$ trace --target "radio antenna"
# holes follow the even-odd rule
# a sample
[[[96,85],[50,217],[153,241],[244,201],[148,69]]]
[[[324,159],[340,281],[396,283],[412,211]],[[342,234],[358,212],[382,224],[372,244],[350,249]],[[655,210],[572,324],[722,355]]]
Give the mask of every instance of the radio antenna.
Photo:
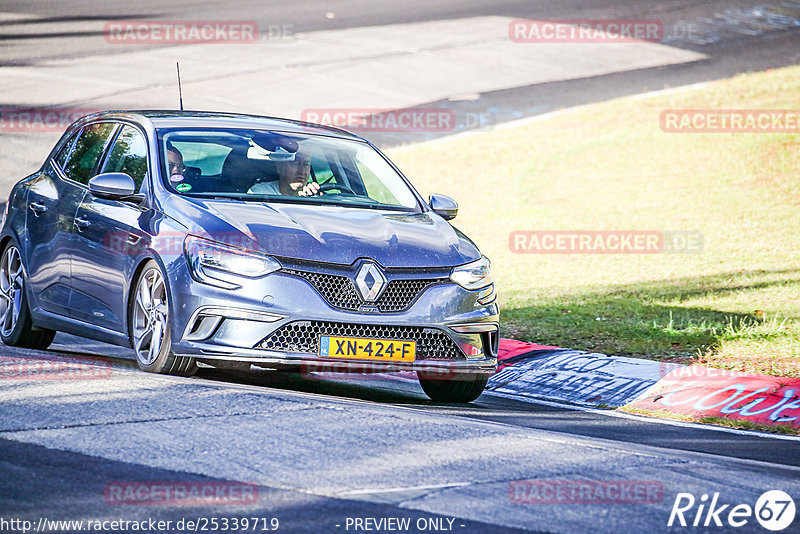
[[[179,93],[179,98],[180,110],[183,111],[182,92],[181,88],[181,84],[180,71],[179,62],[176,61],[177,77]]]

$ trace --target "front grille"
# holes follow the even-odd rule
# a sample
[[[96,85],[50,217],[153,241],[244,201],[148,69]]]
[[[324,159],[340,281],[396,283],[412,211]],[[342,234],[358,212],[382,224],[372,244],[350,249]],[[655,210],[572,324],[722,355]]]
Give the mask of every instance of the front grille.
[[[257,348],[275,351],[319,354],[319,340],[321,335],[382,339],[412,340],[416,342],[416,359],[464,360],[465,356],[452,339],[441,330],[434,328],[402,326],[352,324],[318,321],[295,321],[282,326],[258,344]]]
[[[334,275],[285,269],[284,272],[304,279],[311,284],[330,305],[337,308],[354,311],[358,309],[361,304],[361,300],[358,295],[355,285],[349,277]]]
[[[295,270],[291,269],[283,269],[285,273],[300,277],[309,282],[331,307],[355,312],[363,303],[352,280],[346,276]],[[416,298],[431,285],[442,281],[442,279],[395,279],[389,281],[386,288],[375,303],[367,303],[376,306],[380,312],[387,313],[400,312],[408,309]]]

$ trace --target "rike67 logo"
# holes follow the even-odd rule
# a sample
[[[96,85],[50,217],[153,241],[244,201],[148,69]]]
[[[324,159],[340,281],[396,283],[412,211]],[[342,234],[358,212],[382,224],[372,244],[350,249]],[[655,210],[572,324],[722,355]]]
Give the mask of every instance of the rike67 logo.
[[[782,531],[792,525],[796,514],[795,503],[791,496],[780,490],[771,490],[762,494],[757,500],[754,507],[747,504],[723,504],[719,502],[719,493],[715,492],[709,501],[709,494],[704,494],[698,499],[690,493],[678,493],[671,511],[667,526],[698,527],[732,527],[737,528],[752,524],[753,515],[762,528],[772,531]]]

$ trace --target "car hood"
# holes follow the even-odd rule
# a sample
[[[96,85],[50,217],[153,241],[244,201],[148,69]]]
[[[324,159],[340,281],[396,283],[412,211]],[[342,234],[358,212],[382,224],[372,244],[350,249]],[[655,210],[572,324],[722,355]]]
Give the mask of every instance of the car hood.
[[[164,207],[167,214],[177,219],[188,228],[190,233],[237,246],[255,249],[274,256],[303,260],[350,265],[360,258],[371,258],[386,267],[450,267],[466,263],[481,257],[477,247],[463,234],[433,212],[407,213],[333,206],[251,202],[230,200],[209,200],[172,196]]]

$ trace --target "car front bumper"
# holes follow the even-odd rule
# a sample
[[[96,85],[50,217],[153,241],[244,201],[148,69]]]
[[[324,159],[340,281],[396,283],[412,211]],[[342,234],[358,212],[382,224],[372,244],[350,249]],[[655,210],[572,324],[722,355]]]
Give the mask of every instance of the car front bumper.
[[[232,290],[217,288],[194,280],[189,274],[186,264],[169,267],[173,307],[172,346],[175,355],[195,357],[201,360],[246,362],[267,367],[301,367],[322,371],[363,372],[421,371],[434,373],[491,374],[496,371],[499,315],[496,303],[481,305],[477,301],[479,291],[468,291],[453,283],[436,284],[423,291],[408,309],[400,313],[364,313],[341,310],[330,306],[309,282],[292,275],[276,272],[256,280],[236,279],[242,287]],[[288,347],[277,351],[261,347],[270,336],[289,324],[312,325],[340,325],[354,331],[363,328],[390,332],[392,328],[424,330],[442,341],[449,338],[457,349],[450,351],[454,358],[429,358],[423,353],[413,362],[363,360],[323,357],[313,350],[296,351]],[[323,331],[323,335],[337,335]]]

